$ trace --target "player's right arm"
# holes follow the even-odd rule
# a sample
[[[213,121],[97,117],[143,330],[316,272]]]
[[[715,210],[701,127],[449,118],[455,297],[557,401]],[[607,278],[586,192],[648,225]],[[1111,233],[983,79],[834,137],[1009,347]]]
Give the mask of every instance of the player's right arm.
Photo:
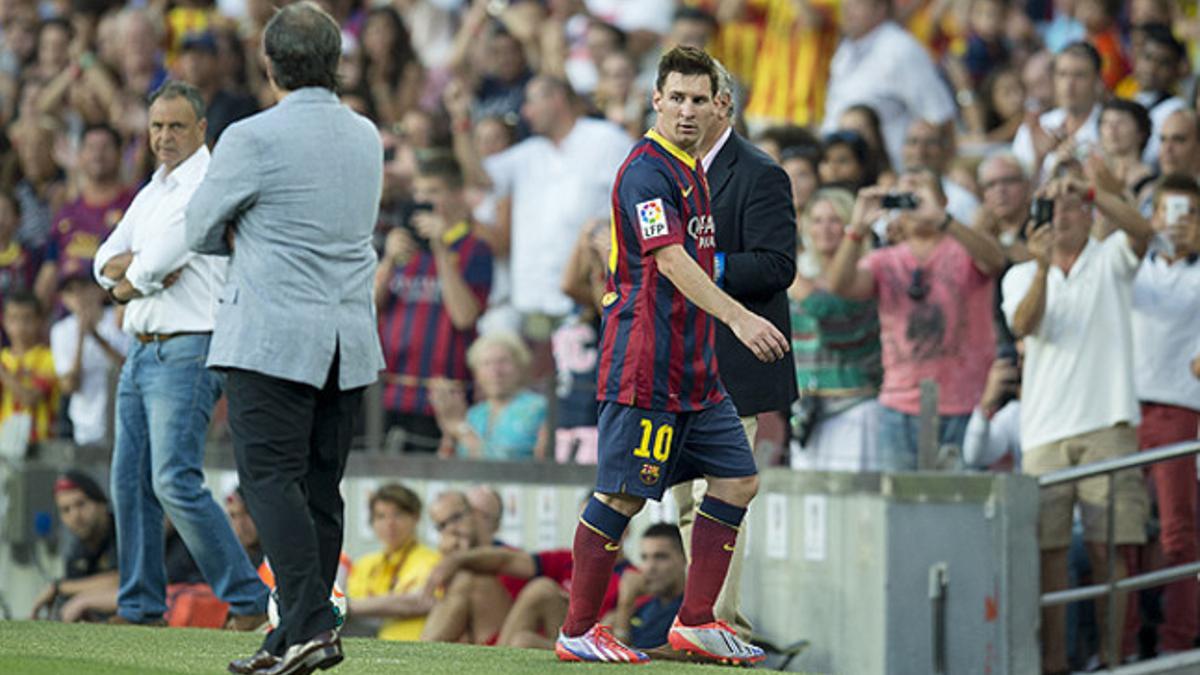
[[[772,362],[780,359],[789,349],[789,344],[782,334],[766,319],[751,312],[718,287],[699,265],[679,243],[655,249],[653,253],[659,271],[692,303],[729,327],[734,334],[761,361]]]

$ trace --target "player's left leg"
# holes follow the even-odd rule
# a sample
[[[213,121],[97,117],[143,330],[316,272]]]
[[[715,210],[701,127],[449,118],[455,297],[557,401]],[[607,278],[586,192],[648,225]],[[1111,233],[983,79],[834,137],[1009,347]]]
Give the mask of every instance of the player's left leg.
[[[675,649],[711,659],[731,663],[757,663],[765,658],[763,651],[741,640],[726,623],[715,618],[712,610],[727,575],[746,509],[758,491],[758,475],[744,430],[731,403],[727,400],[720,405],[696,414],[684,442],[684,461],[702,468],[708,481],[708,489],[696,510],[691,542],[693,555],[688,570],[683,602],[669,636],[669,644]]]

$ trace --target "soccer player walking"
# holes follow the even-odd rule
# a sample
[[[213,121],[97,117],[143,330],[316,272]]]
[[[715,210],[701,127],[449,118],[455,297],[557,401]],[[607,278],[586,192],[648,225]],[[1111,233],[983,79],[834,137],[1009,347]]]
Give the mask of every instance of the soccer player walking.
[[[612,247],[604,306],[598,386],[599,412],[599,467],[596,488],[580,519],[573,545],[575,567],[569,609],[555,651],[562,661],[643,662],[649,657],[620,643],[596,619],[625,528],[649,497],[658,500],[672,484],[704,476],[709,488],[698,509],[683,603],[668,636],[671,647],[708,659],[742,664],[762,661],[764,652],[738,639],[731,628],[713,617],[713,606],[725,577],[743,516],[758,487],[757,469],[741,423],[718,377],[714,346],[715,319],[724,323],[761,361],[779,360],[788,350],[788,341],[767,320],[747,310],[713,283],[715,240],[707,182],[697,152],[702,139],[716,121],[717,70],[713,59],[698,49],[679,46],[662,56],[652,102],[658,117],[654,128],[635,146],[617,174],[612,201]]]

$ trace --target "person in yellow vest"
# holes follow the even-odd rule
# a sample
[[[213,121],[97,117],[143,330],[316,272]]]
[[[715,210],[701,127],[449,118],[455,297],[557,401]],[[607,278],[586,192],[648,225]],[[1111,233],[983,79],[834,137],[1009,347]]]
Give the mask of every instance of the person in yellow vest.
[[[442,556],[436,551],[418,542],[416,533],[422,507],[420,498],[410,489],[397,483],[390,483],[379,488],[369,499],[370,519],[373,530],[383,547],[382,551],[366,555],[353,563],[348,583],[347,596],[349,601],[347,615],[353,619],[375,618],[383,620],[378,632],[379,639],[413,641],[419,638],[433,602],[424,592],[428,577]]]
[[[29,443],[35,443],[51,437],[58,406],[59,392],[51,351],[42,338],[44,330],[44,314],[41,304],[32,293],[23,291],[10,294],[4,299],[3,327],[10,343],[0,354],[0,428],[19,423],[29,425]],[[29,421],[21,419],[26,415]]]

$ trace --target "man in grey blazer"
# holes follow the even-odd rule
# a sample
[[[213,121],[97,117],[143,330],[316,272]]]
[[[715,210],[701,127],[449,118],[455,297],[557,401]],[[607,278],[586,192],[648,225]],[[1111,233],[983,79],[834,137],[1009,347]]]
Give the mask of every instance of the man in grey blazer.
[[[229,663],[232,672],[282,675],[332,667],[344,658],[329,600],[343,538],[343,503],[338,491],[363,390],[384,366],[373,310],[372,280],[377,258],[370,242],[381,196],[383,155],[380,138],[372,123],[341,105],[335,93],[341,35],[335,20],[309,1],[281,8],[266,26],[263,43],[272,85],[280,99],[275,107],[227,127],[214,153],[208,174],[187,209],[187,237],[193,251],[231,256],[227,280],[220,299],[207,366],[224,371],[239,479],[277,581],[281,620],[254,656]]]

